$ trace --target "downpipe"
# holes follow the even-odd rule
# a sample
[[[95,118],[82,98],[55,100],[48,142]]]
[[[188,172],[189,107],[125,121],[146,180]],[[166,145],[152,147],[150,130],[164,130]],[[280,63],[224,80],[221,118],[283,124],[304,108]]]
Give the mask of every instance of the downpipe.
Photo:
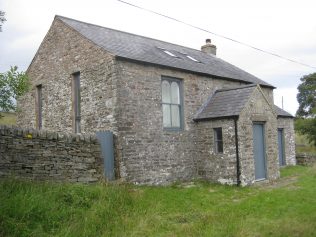
[[[240,186],[241,182],[240,178],[241,174],[240,170],[240,166],[239,149],[238,145],[239,143],[238,134],[238,130],[237,123],[238,117],[237,117],[235,118],[234,119],[235,134],[235,138],[236,154],[236,161],[237,177],[237,186]]]

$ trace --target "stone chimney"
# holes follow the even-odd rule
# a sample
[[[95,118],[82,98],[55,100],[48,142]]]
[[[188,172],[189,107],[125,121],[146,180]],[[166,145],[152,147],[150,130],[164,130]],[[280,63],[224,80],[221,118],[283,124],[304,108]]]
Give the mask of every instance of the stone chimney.
[[[211,43],[211,39],[206,39],[206,44],[202,46],[201,47],[201,51],[210,55],[212,55],[216,56],[216,46]]]

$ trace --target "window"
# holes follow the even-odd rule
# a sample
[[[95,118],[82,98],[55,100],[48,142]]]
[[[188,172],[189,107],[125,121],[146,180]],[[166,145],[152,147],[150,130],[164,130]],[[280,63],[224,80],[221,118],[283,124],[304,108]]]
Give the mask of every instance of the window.
[[[80,113],[81,115],[80,102],[81,99],[80,94],[80,72],[79,72],[72,74],[73,78],[72,86],[73,92],[73,120],[74,132],[76,133],[80,133],[80,124],[81,120]]]
[[[166,129],[181,129],[182,127],[182,101],[180,87],[181,89],[181,80],[172,78],[168,78],[164,77],[162,79],[162,99],[163,121],[163,127]]]
[[[172,57],[179,58],[179,57],[170,51],[164,48],[158,47],[157,48],[161,50],[168,55]]]
[[[186,57],[195,62],[201,63],[200,62],[200,61],[192,57],[193,56],[186,55]]]
[[[222,128],[214,128],[214,137],[215,149],[215,153],[223,153],[223,143]]]
[[[36,86],[36,116],[37,128],[40,129],[42,128],[42,86],[41,84]]]
[[[170,56],[174,57],[178,57],[176,55],[167,50],[164,50],[164,52]]]

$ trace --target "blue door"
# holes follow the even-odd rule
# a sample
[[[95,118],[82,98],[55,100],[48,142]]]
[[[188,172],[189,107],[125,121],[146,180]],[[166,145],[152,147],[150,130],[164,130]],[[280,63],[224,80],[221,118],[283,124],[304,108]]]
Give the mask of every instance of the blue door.
[[[280,166],[284,166],[285,164],[284,146],[283,135],[283,129],[278,129],[278,148],[279,164]]]
[[[264,134],[264,124],[254,123],[253,126],[253,145],[254,153],[255,173],[255,179],[258,180],[266,179],[266,173],[265,154]]]

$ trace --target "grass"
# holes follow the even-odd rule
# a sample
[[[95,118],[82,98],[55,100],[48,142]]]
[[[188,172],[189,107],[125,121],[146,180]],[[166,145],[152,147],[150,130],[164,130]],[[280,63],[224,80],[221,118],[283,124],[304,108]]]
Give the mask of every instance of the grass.
[[[6,112],[1,112],[0,121],[0,125],[16,125],[16,113]],[[1,117],[2,116],[4,117]]]
[[[308,153],[315,154],[316,156],[316,147],[309,143],[306,137],[303,135],[297,133],[295,134],[296,152],[299,153]]]
[[[192,187],[180,185],[176,185],[165,187],[154,187],[111,184],[113,185],[100,184],[92,185],[39,183],[9,179],[0,181],[0,236],[117,236],[316,236],[316,167],[297,167],[282,168],[282,177],[277,183],[260,186],[241,188],[196,182]]]

